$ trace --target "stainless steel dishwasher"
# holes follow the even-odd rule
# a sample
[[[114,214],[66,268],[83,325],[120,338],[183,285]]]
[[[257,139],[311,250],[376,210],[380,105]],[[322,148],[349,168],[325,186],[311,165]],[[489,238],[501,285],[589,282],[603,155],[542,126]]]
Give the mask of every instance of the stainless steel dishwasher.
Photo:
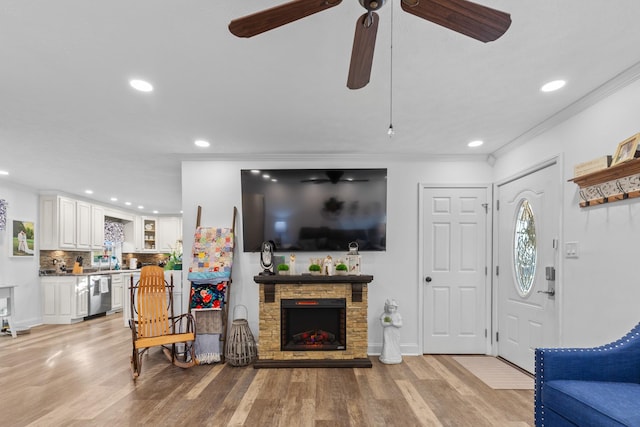
[[[89,276],[88,309],[88,317],[105,314],[111,309],[111,294],[112,290],[111,281],[111,277],[108,273],[103,275],[93,275]]]

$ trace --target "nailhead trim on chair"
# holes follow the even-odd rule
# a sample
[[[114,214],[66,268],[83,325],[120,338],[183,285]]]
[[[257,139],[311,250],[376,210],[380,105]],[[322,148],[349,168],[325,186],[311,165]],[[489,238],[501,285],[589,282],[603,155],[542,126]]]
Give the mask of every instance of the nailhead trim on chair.
[[[613,350],[631,343],[632,341],[640,338],[640,323],[633,328],[633,329],[620,339],[605,345],[591,348],[539,348],[540,354],[555,352],[599,352]],[[538,357],[538,353],[536,353],[535,365],[539,372],[540,384],[537,384],[538,376],[536,376],[536,384],[534,388],[534,403],[536,400],[538,389],[542,389],[542,385],[544,382],[544,367],[542,362]],[[545,427],[544,409],[544,405],[541,405],[539,412],[534,408],[535,426]],[[538,421],[538,415],[540,419]]]

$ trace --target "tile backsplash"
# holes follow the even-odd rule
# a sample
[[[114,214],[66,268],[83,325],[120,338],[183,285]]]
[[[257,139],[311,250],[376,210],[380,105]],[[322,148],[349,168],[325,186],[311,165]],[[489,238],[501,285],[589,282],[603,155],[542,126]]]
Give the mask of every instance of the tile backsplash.
[[[83,263],[82,267],[87,268],[91,268],[91,252],[53,250],[40,250],[40,269],[55,269],[55,266],[53,262],[54,259],[60,259],[64,260],[68,269],[72,269],[75,262],[78,256],[83,257]],[[122,260],[123,267],[129,267],[129,258],[135,258],[144,265],[148,265],[151,264],[156,265],[168,259],[167,258],[166,254],[136,253],[123,253]]]

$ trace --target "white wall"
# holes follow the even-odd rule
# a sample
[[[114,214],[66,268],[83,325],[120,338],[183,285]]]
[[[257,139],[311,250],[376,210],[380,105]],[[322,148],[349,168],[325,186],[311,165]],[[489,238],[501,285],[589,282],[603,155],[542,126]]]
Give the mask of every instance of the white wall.
[[[379,353],[382,340],[382,330],[378,319],[383,310],[385,298],[396,298],[404,323],[401,332],[401,345],[404,354],[421,354],[418,319],[420,319],[418,294],[422,281],[418,276],[418,183],[464,184],[491,183],[492,169],[483,159],[468,159],[458,160],[440,159],[416,161],[409,156],[405,159],[358,158],[341,156],[309,160],[271,161],[257,160],[185,161],[182,165],[182,184],[183,228],[186,268],[189,251],[192,246],[198,205],[202,206],[202,226],[229,227],[232,221],[232,209],[235,205],[239,210],[236,228],[238,235],[237,241],[242,242],[241,194],[240,169],[307,168],[372,168],[383,167],[388,169],[387,206],[387,252],[363,252],[363,272],[375,276],[369,287],[369,350],[372,354]],[[260,272],[258,253],[243,253],[238,242],[233,268],[233,280],[230,305],[242,304],[248,307],[250,327],[258,339],[258,285],[253,282],[253,276]],[[324,257],[328,253],[299,253],[297,263],[307,265],[309,256]],[[331,253],[333,257],[346,254],[347,248],[341,253]]]
[[[42,323],[41,300],[38,272],[39,266],[38,247],[36,242],[35,255],[32,257],[11,257],[12,249],[12,240],[11,229],[13,220],[33,221],[35,225],[36,241],[38,237],[39,228],[38,207],[38,194],[32,190],[12,184],[0,181],[0,199],[4,199],[8,202],[7,213],[7,229],[0,232],[0,284],[17,285],[14,291],[14,298],[15,312],[13,316],[14,323],[19,326],[30,326]]]
[[[554,128],[518,147],[498,156],[494,169],[494,181],[500,181],[559,153],[564,153],[563,182],[557,183],[563,187],[564,194],[561,250],[564,243],[577,241],[579,245],[579,259],[562,259],[556,288],[561,309],[561,344],[572,346],[600,345],[620,337],[640,321],[640,279],[637,268],[639,255],[640,227],[640,198],[585,208],[579,208],[578,186],[567,180],[572,178],[574,165],[608,154],[612,155],[620,142],[640,131],[639,113],[640,109],[640,81],[630,85]]]

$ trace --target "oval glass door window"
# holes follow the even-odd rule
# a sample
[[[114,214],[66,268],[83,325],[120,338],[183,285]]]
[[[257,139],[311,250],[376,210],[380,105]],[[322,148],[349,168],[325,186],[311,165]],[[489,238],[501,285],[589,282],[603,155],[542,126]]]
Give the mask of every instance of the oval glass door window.
[[[519,293],[523,298],[531,292],[534,281],[537,263],[537,244],[535,222],[533,211],[528,200],[523,199],[520,204],[515,224],[514,243],[514,265],[516,280],[516,286]]]

